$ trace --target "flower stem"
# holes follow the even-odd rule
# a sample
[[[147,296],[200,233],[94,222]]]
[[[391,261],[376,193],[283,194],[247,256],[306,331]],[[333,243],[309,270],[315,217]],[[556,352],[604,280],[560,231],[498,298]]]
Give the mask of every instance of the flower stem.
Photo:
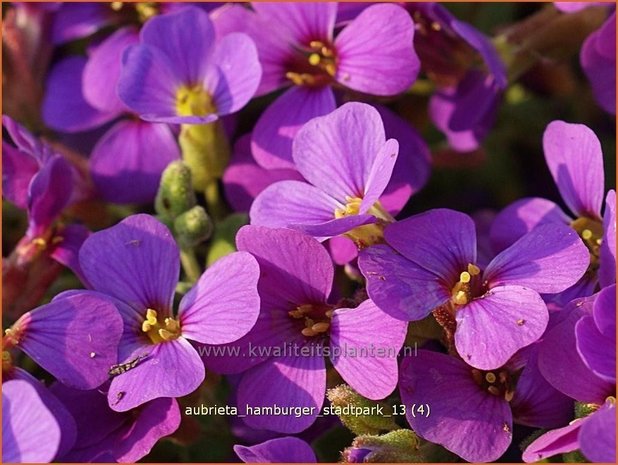
[[[180,250],[180,257],[182,266],[187,277],[189,281],[193,283],[198,280],[201,274],[201,269],[197,260],[195,253],[193,249],[184,249],[184,248]]]

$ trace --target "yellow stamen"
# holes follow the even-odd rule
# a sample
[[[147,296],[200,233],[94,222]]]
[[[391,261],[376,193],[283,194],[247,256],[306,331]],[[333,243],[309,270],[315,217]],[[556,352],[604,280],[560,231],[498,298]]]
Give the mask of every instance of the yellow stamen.
[[[309,57],[308,60],[311,65],[316,66],[320,64],[321,59],[320,55],[316,53],[312,53]]]
[[[471,279],[471,277],[470,273],[463,271],[460,275],[460,279],[458,280],[462,283],[469,283]]]
[[[454,302],[459,305],[464,305],[468,303],[468,300],[466,292],[462,291],[458,291],[454,297]]]
[[[47,244],[47,241],[44,239],[40,237],[38,237],[32,240],[32,244],[42,249],[46,248]]]
[[[479,267],[475,265],[470,263],[467,268],[468,272],[471,276],[475,276],[480,274],[480,270],[481,271]]]
[[[487,372],[489,373],[486,373],[485,378],[486,381],[491,384],[495,382],[497,378],[495,374],[491,372]]]
[[[311,337],[316,335],[319,333],[315,332],[312,328],[304,328],[301,332],[301,334],[307,337]]]
[[[311,330],[317,333],[322,333],[328,331],[330,324],[326,322],[321,322],[314,324],[311,326]]]
[[[147,335],[151,342],[155,344],[176,339],[180,336],[180,325],[178,321],[170,317],[165,317],[162,323],[158,318],[157,311],[149,308],[146,312],[146,317],[142,324],[141,330]]]

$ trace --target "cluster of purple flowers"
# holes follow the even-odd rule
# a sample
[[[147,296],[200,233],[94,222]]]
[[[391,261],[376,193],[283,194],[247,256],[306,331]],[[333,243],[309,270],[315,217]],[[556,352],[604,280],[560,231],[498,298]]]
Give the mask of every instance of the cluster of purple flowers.
[[[136,462],[169,437],[183,448],[198,440],[206,450],[218,440],[199,436],[205,426],[191,417],[195,406],[216,404],[217,396],[239,413],[226,423],[237,458],[245,462],[315,462],[324,458],[309,444],[343,423],[357,438],[335,451],[345,462],[468,461],[575,459],[606,463],[616,461],[616,231],[615,188],[607,189],[601,141],[589,126],[551,118],[536,143],[555,185],[543,193],[559,202],[540,197],[511,198],[487,220],[431,202],[427,209],[414,196],[430,181],[431,147],[406,117],[405,98],[426,96],[426,116],[452,157],[473,158],[491,132],[501,106],[536,53],[513,27],[493,40],[437,3],[113,3],[15,4],[7,7],[7,78],[44,89],[38,100],[8,91],[2,146],[2,191],[10,212],[21,219],[10,255],[3,258],[2,459],[6,462]],[[615,114],[615,13],[612,5],[555,4],[540,11],[546,41],[556,45],[556,31],[585,14],[589,35],[581,37],[580,63],[602,118]],[[369,410],[387,408],[387,416],[368,413],[359,418],[324,416],[324,407],[344,405]],[[49,68],[37,75],[38,60],[47,60]]]

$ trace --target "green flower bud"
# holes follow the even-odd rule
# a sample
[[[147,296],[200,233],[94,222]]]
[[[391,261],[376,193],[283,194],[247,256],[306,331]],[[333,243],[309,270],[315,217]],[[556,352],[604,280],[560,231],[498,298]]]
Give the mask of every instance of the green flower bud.
[[[205,210],[200,206],[196,206],[176,217],[174,224],[174,229],[177,241],[182,249],[189,249],[208,239],[212,235],[213,226],[211,221]]]
[[[399,428],[392,418],[392,410],[391,406],[382,402],[377,402],[369,400],[361,396],[347,385],[343,384],[331,389],[327,390],[327,397],[330,401],[333,412],[338,415],[343,424],[357,435],[366,434],[374,434]]]
[[[597,404],[589,403],[575,402],[575,419],[583,418],[593,413],[601,407]]]
[[[174,161],[167,166],[162,175],[158,192],[155,201],[155,209],[161,220],[169,225],[171,225],[176,217],[195,206],[197,202],[194,190],[193,191],[191,169],[181,161]]]
[[[357,436],[352,443],[351,447],[345,449],[342,454],[342,461],[345,463],[414,463],[425,462],[420,446],[420,441],[413,431],[406,429],[399,429],[380,436],[370,435]]]
[[[236,235],[239,229],[248,223],[248,216],[243,213],[236,213],[229,216],[222,221],[217,222],[214,233],[207,256],[207,265],[210,266],[218,259],[231,253],[236,251],[235,240]]]

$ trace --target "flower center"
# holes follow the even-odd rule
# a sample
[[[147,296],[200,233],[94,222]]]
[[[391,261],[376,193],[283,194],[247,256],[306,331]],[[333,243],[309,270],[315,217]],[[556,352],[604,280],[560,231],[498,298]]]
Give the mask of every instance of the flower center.
[[[324,41],[315,40],[317,41],[311,41],[307,47],[300,48],[289,66],[290,71],[286,72],[286,76],[293,84],[301,86],[318,86],[325,85],[331,82],[337,71],[337,59],[335,50],[333,46]]]
[[[584,217],[580,217],[571,222],[570,226],[576,231],[581,238],[588,249],[590,254],[590,264],[587,272],[591,273],[595,273],[599,267],[600,247],[602,243],[603,231],[603,224],[599,221]]]
[[[365,213],[372,215],[378,219],[377,223],[359,226],[345,233],[346,236],[353,240],[360,249],[376,244],[384,242],[384,229],[387,224],[394,222],[394,218],[383,208],[378,201]],[[334,210],[334,215],[336,219],[359,214],[362,198],[346,196],[346,204]]]
[[[216,107],[209,93],[200,85],[189,86],[183,85],[176,91],[176,106],[177,114],[181,116],[205,116],[216,112]]]
[[[145,320],[142,323],[141,329],[148,337],[153,344],[156,344],[177,339],[180,335],[180,324],[175,318],[158,316],[157,311],[149,308],[146,312]]]
[[[143,23],[150,18],[160,13],[159,6],[156,2],[140,2],[138,3],[129,3],[129,5],[133,7],[136,15],[139,22]],[[117,13],[124,12],[132,16],[131,11],[126,9],[127,2],[116,1],[110,3],[110,9]]]
[[[504,398],[508,402],[512,401],[514,394],[514,387],[512,377],[507,370],[493,371],[484,371],[476,369],[472,369],[472,376],[475,382],[484,390],[495,396]]]
[[[330,322],[334,310],[329,305],[323,304],[303,304],[288,312],[288,315],[293,319],[302,322],[302,326],[301,333],[307,337],[314,337],[327,333],[330,327]]]
[[[481,271],[479,267],[470,263],[467,267],[467,271],[460,272],[459,280],[453,287],[451,291],[451,302],[455,305],[465,305],[471,301],[474,298],[482,294],[482,288],[480,278]]]

